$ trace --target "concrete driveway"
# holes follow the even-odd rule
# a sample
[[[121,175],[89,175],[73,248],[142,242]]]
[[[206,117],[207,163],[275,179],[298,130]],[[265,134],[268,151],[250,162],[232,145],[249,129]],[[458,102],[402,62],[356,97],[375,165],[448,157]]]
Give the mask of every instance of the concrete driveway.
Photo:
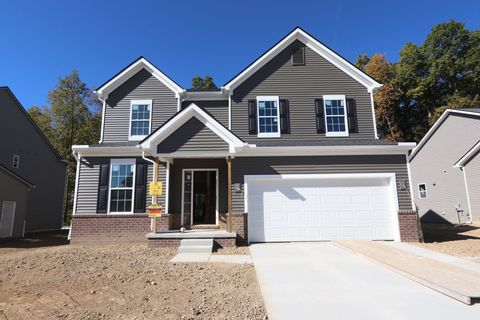
[[[274,320],[289,319],[434,319],[479,319],[480,311],[480,304],[469,306],[450,298],[407,279],[380,265],[374,263],[361,256],[350,253],[330,243],[317,243],[253,244],[250,249],[269,317]]]

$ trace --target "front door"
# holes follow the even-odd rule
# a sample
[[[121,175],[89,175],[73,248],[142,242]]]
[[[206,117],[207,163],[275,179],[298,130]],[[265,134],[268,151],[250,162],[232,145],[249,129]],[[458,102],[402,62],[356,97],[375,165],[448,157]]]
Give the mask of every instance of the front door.
[[[183,172],[183,192],[182,221],[183,226],[194,225],[217,224],[217,214],[218,210],[217,206],[218,200],[218,190],[217,186],[218,170],[214,169],[185,169]]]
[[[12,201],[3,201],[1,214],[0,221],[0,238],[3,237],[10,237],[12,236],[12,232],[15,212],[16,202]]]

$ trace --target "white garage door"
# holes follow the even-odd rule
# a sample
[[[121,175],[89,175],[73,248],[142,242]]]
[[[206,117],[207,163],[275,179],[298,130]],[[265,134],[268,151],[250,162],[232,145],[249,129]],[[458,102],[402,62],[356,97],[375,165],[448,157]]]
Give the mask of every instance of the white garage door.
[[[365,178],[362,174],[357,177],[333,178],[324,177],[318,178],[291,176],[281,176],[246,176],[247,190],[248,225],[249,241],[255,242],[333,240],[343,239],[394,240],[397,234],[396,205],[393,188],[390,183],[394,178],[381,177]]]

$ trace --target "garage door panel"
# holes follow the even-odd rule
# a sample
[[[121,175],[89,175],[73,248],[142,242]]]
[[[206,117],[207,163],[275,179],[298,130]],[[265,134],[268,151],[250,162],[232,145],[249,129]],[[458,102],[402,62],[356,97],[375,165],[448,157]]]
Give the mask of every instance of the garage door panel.
[[[249,238],[250,242],[279,241],[300,241],[350,239],[394,239],[394,207],[391,201],[391,192],[386,178],[378,179],[333,180],[319,179],[300,180],[292,179],[265,180],[250,182],[248,188],[248,206]]]

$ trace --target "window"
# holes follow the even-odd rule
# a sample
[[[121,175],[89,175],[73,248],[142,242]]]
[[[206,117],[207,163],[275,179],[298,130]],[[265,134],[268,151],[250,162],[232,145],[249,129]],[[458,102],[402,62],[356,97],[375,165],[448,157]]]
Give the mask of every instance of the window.
[[[424,184],[419,184],[418,186],[418,190],[420,199],[424,199],[427,198],[427,193],[426,184],[422,183]]]
[[[280,137],[279,112],[279,96],[257,96],[258,132],[258,137]]]
[[[344,95],[326,95],[328,96],[323,96],[325,111],[326,132],[326,136],[348,136],[348,130],[346,108],[346,101]]]
[[[133,100],[131,102],[130,125],[130,140],[140,140],[147,136],[150,132],[151,124],[152,100]]]
[[[135,160],[123,160],[111,160],[110,189],[109,212],[114,213],[129,213],[133,212],[132,208],[133,206],[133,197],[135,173]]]
[[[12,167],[15,168],[19,168],[19,164],[20,156],[15,154],[16,155],[13,155]]]

